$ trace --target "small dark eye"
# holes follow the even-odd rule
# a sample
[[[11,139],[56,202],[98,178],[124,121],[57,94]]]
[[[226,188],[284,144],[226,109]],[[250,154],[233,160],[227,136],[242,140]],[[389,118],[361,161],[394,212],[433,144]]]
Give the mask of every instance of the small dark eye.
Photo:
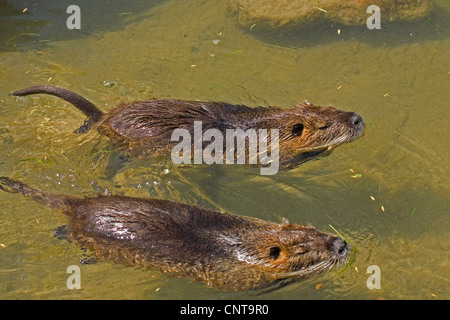
[[[329,125],[326,125],[319,127],[319,130],[325,130],[330,127]]]
[[[303,129],[304,129],[304,125],[302,123],[298,123],[294,125],[292,129],[292,135],[294,136],[298,136],[302,135]]]
[[[270,250],[269,254],[272,259],[277,259],[279,257],[281,249],[278,247],[271,247]]]

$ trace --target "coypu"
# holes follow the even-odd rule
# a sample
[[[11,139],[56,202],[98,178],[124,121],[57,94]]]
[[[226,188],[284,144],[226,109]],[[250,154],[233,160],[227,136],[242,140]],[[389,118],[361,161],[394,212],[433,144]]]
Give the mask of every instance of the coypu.
[[[12,95],[21,96],[42,93],[57,96],[71,103],[89,117],[85,123],[77,132],[86,132],[92,127],[96,127],[100,134],[108,136],[116,147],[121,148],[131,155],[143,159],[151,158],[165,154],[170,154],[177,142],[173,141],[172,134],[177,129],[182,129],[194,135],[194,121],[201,121],[202,134],[209,129],[214,129],[224,134],[230,129],[246,131],[259,129],[279,129],[279,162],[282,169],[291,168],[345,142],[349,142],[363,135],[364,123],[359,115],[353,112],[340,111],[331,106],[319,107],[306,102],[289,109],[284,109],[277,107],[260,107],[252,108],[242,105],[233,105],[221,102],[208,102],[173,100],[149,100],[120,105],[105,115],[86,99],[75,93],[63,88],[49,85],[41,85],[13,92]],[[205,149],[204,142],[199,148]],[[268,136],[266,142],[271,140]],[[195,140],[192,144],[195,148]]]
[[[222,290],[232,291],[253,290],[277,287],[315,275],[330,269],[335,265],[346,261],[350,247],[342,238],[322,233],[313,227],[292,224],[285,219],[279,224],[268,222],[255,218],[235,215],[203,209],[185,204],[159,199],[144,199],[119,196],[101,196],[94,198],[81,198],[44,192],[31,188],[24,184],[6,177],[0,177],[0,189],[13,193],[20,193],[52,208],[61,210],[68,216],[69,222],[67,226],[68,238],[83,247],[92,250],[97,257],[107,261],[156,269],[181,277],[188,277],[198,281],[205,281],[212,287]]]

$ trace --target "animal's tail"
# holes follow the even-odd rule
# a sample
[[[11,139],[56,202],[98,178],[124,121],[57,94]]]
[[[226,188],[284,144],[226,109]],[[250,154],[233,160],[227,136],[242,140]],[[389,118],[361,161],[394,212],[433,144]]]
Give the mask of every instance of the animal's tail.
[[[61,210],[65,212],[69,212],[69,210],[73,205],[76,199],[69,196],[49,193],[34,189],[18,181],[11,179],[7,177],[0,177],[0,189],[12,193],[19,193],[49,207]]]
[[[79,133],[83,133],[89,130],[93,124],[99,121],[104,114],[94,105],[86,99],[76,93],[66,89],[59,87],[51,85],[41,85],[39,86],[35,86],[13,92],[12,95],[17,96],[23,96],[42,93],[51,95],[59,97],[72,104],[90,118],[85,122],[86,123],[75,132]]]

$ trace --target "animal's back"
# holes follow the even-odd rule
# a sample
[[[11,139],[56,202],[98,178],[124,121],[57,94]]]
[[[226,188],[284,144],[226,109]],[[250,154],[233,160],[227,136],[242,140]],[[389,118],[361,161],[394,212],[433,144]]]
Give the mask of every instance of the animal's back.
[[[254,119],[260,120],[263,111],[267,113],[272,108],[252,108],[242,105],[233,105],[221,102],[208,102],[176,100],[149,100],[135,102],[117,107],[108,114],[98,127],[103,132],[112,136],[126,136],[131,139],[138,139],[161,136],[170,139],[171,133],[176,129],[186,129],[193,134],[193,129],[194,121],[201,121],[203,130],[211,128],[220,130],[241,128],[244,129],[252,124]],[[241,121],[244,114],[247,118],[249,122]]]
[[[188,276],[196,280],[208,282],[212,286],[226,290],[245,290],[262,288],[286,281],[296,281],[330,269],[336,264],[345,260],[348,254],[348,245],[342,238],[322,233],[313,227],[291,224],[286,220],[279,224],[264,221],[254,218],[227,214],[165,200],[132,198],[119,196],[88,198],[78,198],[41,191],[6,177],[0,177],[0,189],[14,193],[20,193],[46,205],[62,210],[70,218],[67,227],[68,237],[80,245],[93,251],[95,255],[108,261],[157,269],[164,272],[171,272],[177,276]]]
[[[69,229],[72,230],[72,238],[81,245],[94,251],[105,259],[131,265],[136,264],[147,267],[162,267],[166,269],[177,264],[194,265],[205,259],[205,251],[217,259],[232,254],[219,248],[217,235],[227,229],[240,228],[257,219],[246,219],[224,213],[212,211],[166,200],[152,199],[151,200],[125,197],[101,197],[83,199],[72,210]]]

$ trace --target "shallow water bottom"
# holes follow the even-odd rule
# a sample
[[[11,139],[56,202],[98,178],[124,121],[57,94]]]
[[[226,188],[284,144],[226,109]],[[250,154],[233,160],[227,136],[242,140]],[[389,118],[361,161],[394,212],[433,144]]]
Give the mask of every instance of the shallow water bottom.
[[[171,0],[156,3],[139,13],[124,16],[119,28],[110,32],[86,30],[76,39],[19,42],[20,37],[12,39],[0,54],[0,175],[18,179],[43,190],[82,196],[104,194],[162,198],[277,222],[284,217],[295,223],[310,224],[325,232],[334,233],[330,225],[349,240],[355,250],[355,261],[343,271],[339,269],[262,295],[251,292],[224,292],[155,271],[103,262],[79,264],[79,260],[86,258],[86,252],[71,243],[53,238],[53,230],[66,223],[63,215],[14,195],[0,192],[0,298],[9,299],[448,299],[449,205],[448,91],[449,31],[447,20],[450,9],[445,1],[435,1],[436,9],[428,21],[385,27],[375,37],[365,30],[341,28],[339,35],[336,26],[271,33],[256,29],[242,29],[222,1],[185,1]],[[8,93],[28,86],[48,83],[66,87],[83,95],[105,112],[120,103],[153,98],[172,98],[223,101],[238,104],[289,107],[305,99],[319,105],[331,104],[340,109],[357,112],[366,122],[365,137],[334,149],[330,155],[272,176],[260,176],[259,170],[242,166],[212,166],[178,167],[168,162],[129,161],[110,178],[104,179],[110,153],[107,140],[93,131],[85,135],[76,135],[72,132],[84,122],[84,116],[72,106],[54,97],[38,96],[15,99]],[[80,265],[81,290],[69,290],[66,284],[70,265]],[[373,264],[380,268],[381,289],[368,289],[369,269]],[[63,38],[65,30],[60,29],[56,34]]]

